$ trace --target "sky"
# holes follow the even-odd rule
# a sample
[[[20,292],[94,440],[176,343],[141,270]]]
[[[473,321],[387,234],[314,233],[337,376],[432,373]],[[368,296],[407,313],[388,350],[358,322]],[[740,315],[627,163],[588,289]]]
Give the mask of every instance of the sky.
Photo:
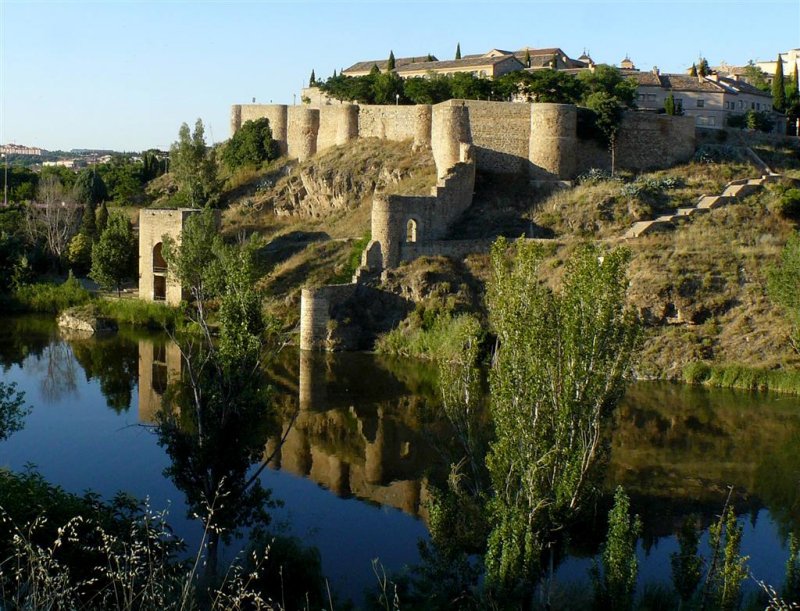
[[[617,2],[590,0],[491,2],[471,1],[361,2],[164,0],[158,1],[0,0],[0,142],[54,149],[91,148],[137,151],[153,147],[166,148],[175,140],[181,123],[203,119],[208,141],[218,142],[229,137],[231,104],[244,103],[300,103],[300,92],[314,68],[317,78],[325,78],[357,61],[387,58],[391,49],[397,57],[432,54],[441,59],[452,59],[459,42],[463,54],[482,53],[494,48],[559,47],[573,58],[588,50],[595,62],[617,64],[628,55],[641,70],[658,66],[662,72],[681,72],[702,54],[712,66],[724,61],[733,65],[776,58],[778,52],[800,47],[800,0]]]

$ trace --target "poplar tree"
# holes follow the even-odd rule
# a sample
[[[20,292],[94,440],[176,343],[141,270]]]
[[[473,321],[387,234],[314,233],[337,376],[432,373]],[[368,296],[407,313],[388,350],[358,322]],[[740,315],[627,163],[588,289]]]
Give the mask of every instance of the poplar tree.
[[[455,59],[458,60],[462,59],[461,51],[460,47],[460,43],[461,42],[457,43],[457,48],[455,54]]]
[[[783,67],[783,63],[780,55],[778,55],[772,86],[773,107],[776,112],[784,112],[786,108],[786,99],[784,78]]]

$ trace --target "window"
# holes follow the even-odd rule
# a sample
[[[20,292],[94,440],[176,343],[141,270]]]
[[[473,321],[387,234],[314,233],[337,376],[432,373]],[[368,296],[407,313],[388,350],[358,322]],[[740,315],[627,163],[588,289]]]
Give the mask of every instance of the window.
[[[744,109],[744,106],[745,104],[743,100],[739,100],[739,109],[742,110]]]
[[[407,231],[406,242],[417,242],[417,222],[413,219],[409,219],[407,223]]]
[[[645,95],[648,102],[655,102],[656,98],[656,94],[654,93],[649,93]]]
[[[697,98],[696,103],[697,108],[703,108],[705,105],[705,100],[703,99],[698,99]]]

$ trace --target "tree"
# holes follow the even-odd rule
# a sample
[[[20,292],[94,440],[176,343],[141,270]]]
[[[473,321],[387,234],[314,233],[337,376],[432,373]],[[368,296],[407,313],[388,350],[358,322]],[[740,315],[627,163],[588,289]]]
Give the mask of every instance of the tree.
[[[49,174],[41,178],[38,191],[38,207],[30,206],[26,209],[26,228],[29,239],[33,242],[42,241],[46,250],[58,265],[62,257],[65,253],[70,240],[77,230],[79,217],[78,208],[70,202],[66,201],[66,196],[61,183],[55,175]]]
[[[609,150],[611,154],[611,170],[612,176],[615,172],[616,152],[617,137],[621,125],[623,114],[623,109],[618,99],[604,92],[598,92],[593,94],[586,99],[586,106],[595,112],[595,122],[596,126],[605,139]]]
[[[396,64],[395,55],[394,57],[393,51],[390,50],[389,59],[388,57],[387,66],[387,71],[391,72],[391,71],[395,70]]]
[[[131,224],[127,217],[120,213],[109,216],[108,224],[92,250],[92,261],[90,277],[107,290],[115,288],[120,295],[122,282],[134,274],[136,257],[136,243]]]
[[[608,252],[587,244],[578,249],[568,263],[561,291],[555,292],[544,285],[538,277],[544,254],[540,246],[520,240],[514,244],[512,259],[508,257],[508,243],[502,238],[494,244],[491,257],[492,278],[487,294],[490,325],[498,337],[490,376],[490,408],[495,427],[495,439],[486,460],[495,493],[487,510],[493,529],[487,541],[487,576],[490,583],[508,587],[518,579],[536,576],[542,551],[555,540],[557,533],[575,519],[600,484],[608,454],[610,419],[623,394],[639,336],[639,321],[625,303],[627,251],[620,249]]]
[[[677,534],[679,551],[671,554],[670,560],[673,585],[683,605],[688,605],[696,592],[702,575],[702,560],[698,554],[699,534],[695,525],[695,520],[694,516],[687,516]]]
[[[795,230],[789,238],[781,252],[779,263],[768,270],[767,277],[767,284],[768,294],[771,300],[782,308],[793,325],[793,331],[790,340],[795,350],[800,352],[800,235]]]
[[[773,80],[772,87],[773,109],[778,112],[784,112],[786,108],[786,97],[783,67],[783,62],[779,53],[776,64],[776,68]]]
[[[671,91],[666,98],[664,104],[665,111],[667,115],[672,116],[676,115],[676,107],[674,95]]]
[[[527,67],[531,67],[531,58],[529,50],[526,48],[524,59],[524,65]]]
[[[208,151],[204,135],[204,127],[201,119],[197,119],[192,133],[185,122],[180,128],[178,141],[173,144],[170,150],[171,170],[179,187],[179,195],[188,206],[195,208],[214,205],[218,199],[219,191],[219,185],[217,179],[217,166],[214,150]]]
[[[87,169],[80,172],[78,175],[73,188],[73,198],[77,203],[94,206],[108,198],[107,188],[105,183],[102,178],[98,175],[96,169]]]
[[[189,216],[181,233],[180,243],[165,235],[162,241],[162,253],[168,265],[169,272],[192,296],[194,301],[202,308],[211,296],[218,293],[223,282],[223,274],[219,267],[219,259],[213,251],[220,249],[222,242],[218,229],[215,215],[210,209],[203,212]]]
[[[455,60],[459,60],[462,59],[461,51],[460,46],[460,42],[458,42],[455,54]]]
[[[98,235],[102,233],[105,229],[107,225],[108,221],[108,212],[105,201],[100,204],[100,208],[96,212],[95,224]]]
[[[309,79],[309,87],[315,87],[316,85],[316,81],[315,72],[313,68]]]
[[[706,585],[700,607],[704,606],[706,596],[709,591],[713,598],[713,608],[722,611],[734,611],[739,609],[741,601],[741,586],[748,573],[746,565],[747,558],[740,555],[740,549],[743,529],[738,523],[733,507],[727,505],[718,521],[709,526],[709,546],[711,550],[710,564],[706,579]]]
[[[766,74],[750,59],[744,68],[743,75],[744,80],[755,87],[765,92],[770,92],[770,86]]]
[[[700,58],[700,61],[696,68],[697,75],[703,77],[707,76],[711,73],[710,68],[708,62],[705,58]]]
[[[697,77],[698,76],[698,72],[697,67],[695,63],[693,63],[690,69],[689,74],[689,75],[693,77]]]
[[[80,232],[73,237],[69,244],[67,254],[67,259],[72,269],[76,274],[83,275],[90,269],[91,265],[92,245],[93,247],[92,239],[84,233]]]
[[[629,499],[622,487],[618,485],[614,498],[614,505],[609,513],[607,538],[601,554],[602,575],[597,566],[593,567],[592,574],[595,585],[595,608],[599,610],[610,609],[617,611],[624,611],[632,608],[638,570],[638,561],[636,555],[636,543],[641,533],[642,525],[638,515],[632,521],[629,512]]]
[[[276,159],[280,154],[277,142],[273,138],[268,118],[260,118],[253,121],[246,121],[236,133],[232,136],[223,149],[221,157],[224,163],[233,169],[246,165],[258,165],[265,161]]]
[[[0,442],[6,439],[13,433],[19,430],[23,427],[25,417],[29,412],[24,401],[24,393],[17,391],[17,387],[15,383],[10,383],[0,382]]]
[[[97,240],[98,234],[94,204],[88,203],[83,206],[83,209],[81,219],[81,225],[79,233],[85,235],[91,241]]]

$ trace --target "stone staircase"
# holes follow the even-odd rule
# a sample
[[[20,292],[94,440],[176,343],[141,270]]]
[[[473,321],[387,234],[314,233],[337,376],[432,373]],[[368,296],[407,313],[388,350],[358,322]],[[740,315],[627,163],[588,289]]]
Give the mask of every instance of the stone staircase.
[[[707,213],[714,209],[744,198],[758,191],[766,184],[780,180],[780,175],[770,172],[758,178],[734,180],[728,183],[720,195],[701,195],[698,199],[695,206],[680,208],[673,214],[664,215],[652,220],[635,222],[624,235],[624,239],[633,239],[656,232],[673,229],[679,224],[686,222],[697,215]]]

